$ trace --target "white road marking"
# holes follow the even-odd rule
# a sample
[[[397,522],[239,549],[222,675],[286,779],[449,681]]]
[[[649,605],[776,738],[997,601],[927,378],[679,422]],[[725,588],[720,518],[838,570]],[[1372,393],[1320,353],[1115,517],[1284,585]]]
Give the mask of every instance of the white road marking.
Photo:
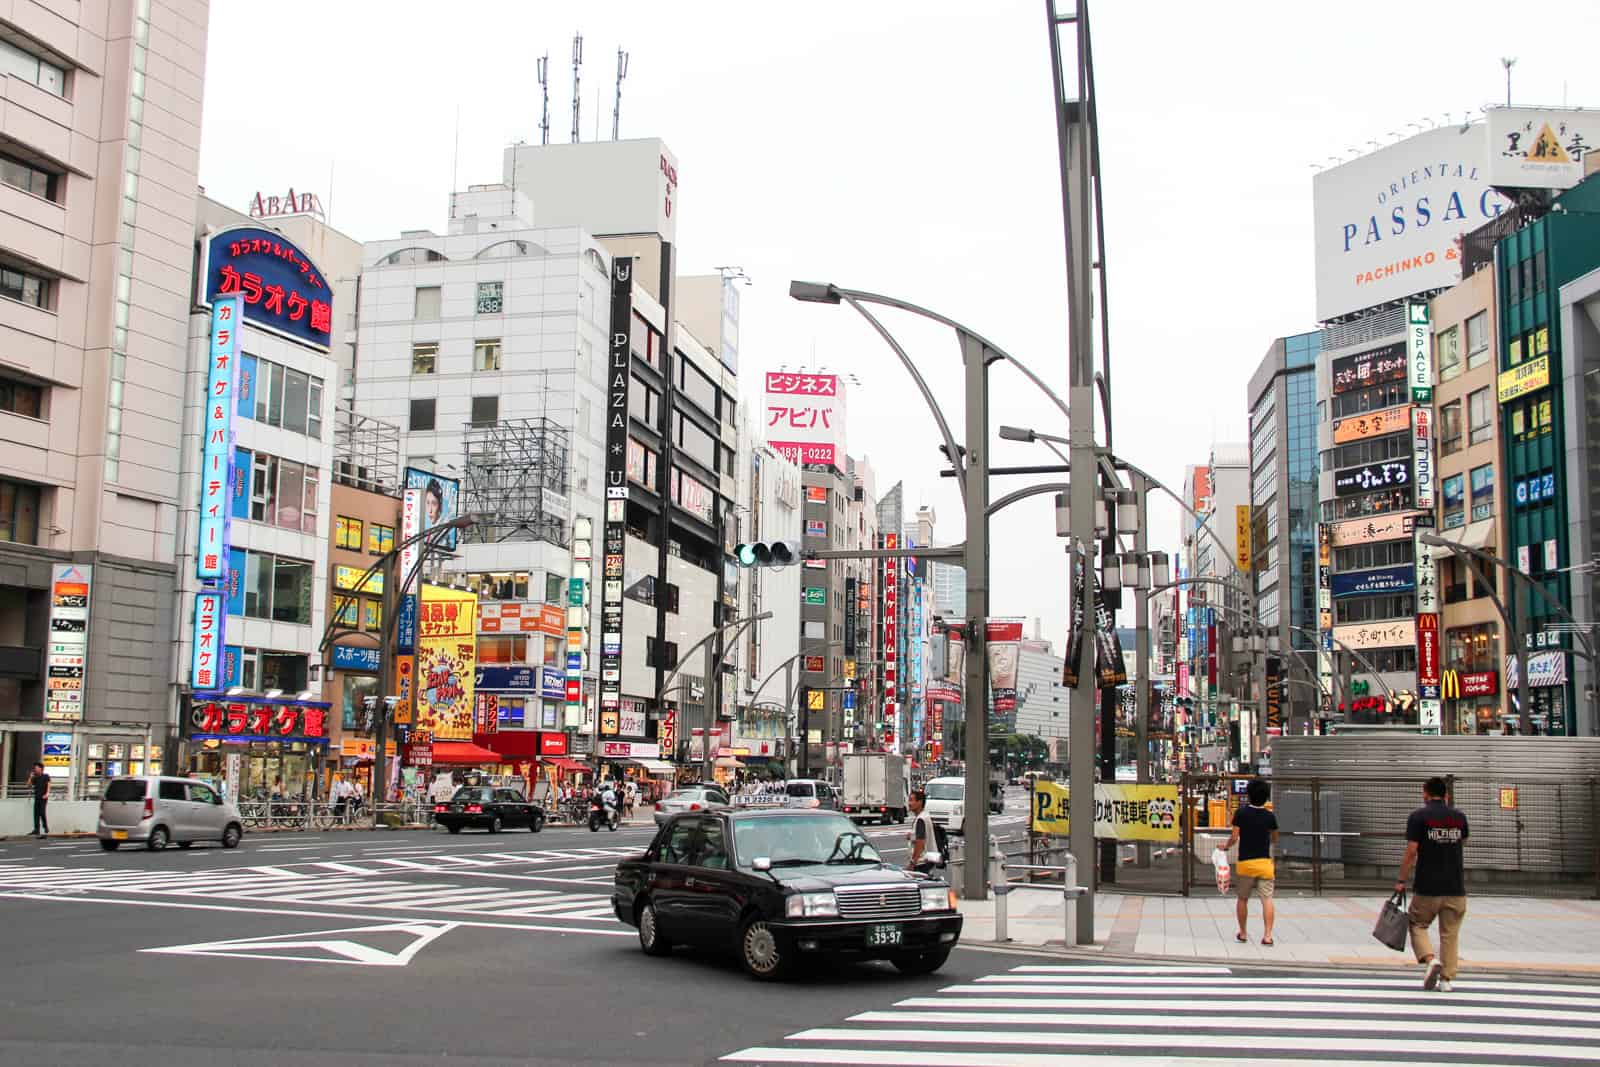
[[[383,925],[182,945],[140,950],[147,953],[199,956],[211,956],[364,966],[406,966],[422,948],[455,927],[455,923],[398,922]],[[333,934],[410,934],[413,940],[398,953],[366,944],[353,937],[336,938]],[[314,951],[326,955],[311,955]],[[301,952],[289,954],[297,948]]]
[[[848,1021],[888,1024],[990,1024],[1010,1026],[1065,1026],[1146,1028],[1164,1032],[1170,1030],[1170,1020],[1159,1017],[1102,1013],[1044,1012],[870,1011],[851,1016]],[[1488,1038],[1515,1037],[1594,1039],[1599,1036],[1594,1028],[1521,1024],[1504,1024],[1459,1020],[1451,1022],[1450,1033]],[[1282,1019],[1274,1012],[1264,1017],[1241,1016],[1227,1020],[1228,1029],[1283,1031],[1310,1033],[1347,1033],[1355,1025],[1349,1017]],[[1432,1018],[1430,1006],[1419,1006],[1416,1013],[1420,1019]]]

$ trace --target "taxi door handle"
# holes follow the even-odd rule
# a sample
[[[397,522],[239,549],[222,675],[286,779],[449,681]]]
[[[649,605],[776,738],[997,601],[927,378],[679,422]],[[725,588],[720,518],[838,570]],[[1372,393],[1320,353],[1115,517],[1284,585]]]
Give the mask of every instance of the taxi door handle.
[[[685,881],[685,887],[691,888],[695,886],[696,882],[693,877],[688,877]]]

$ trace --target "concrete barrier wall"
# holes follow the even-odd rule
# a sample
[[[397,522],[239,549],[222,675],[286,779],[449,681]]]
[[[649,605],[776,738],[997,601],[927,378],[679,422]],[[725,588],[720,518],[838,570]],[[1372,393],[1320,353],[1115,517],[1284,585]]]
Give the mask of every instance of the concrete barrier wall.
[[[84,832],[93,833],[96,828],[99,806],[98,801],[51,800],[45,810],[52,833]],[[31,798],[0,800],[0,837],[19,836],[31,833],[33,826],[33,803]]]

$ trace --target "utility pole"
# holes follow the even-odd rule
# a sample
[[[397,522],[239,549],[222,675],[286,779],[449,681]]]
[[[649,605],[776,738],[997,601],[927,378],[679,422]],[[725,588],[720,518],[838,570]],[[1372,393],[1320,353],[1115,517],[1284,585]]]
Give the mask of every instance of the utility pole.
[[[967,605],[969,619],[964,692],[966,772],[963,833],[967,848],[964,869],[964,897],[969,900],[987,899],[988,805],[987,699],[989,686],[986,627],[989,611],[988,582],[989,570],[987,349],[979,339],[963,332],[960,339],[965,377],[965,511],[966,531],[965,550]],[[959,464],[960,455],[953,455],[952,464]]]
[[[1150,649],[1149,616],[1150,589],[1135,588],[1135,690],[1136,782],[1147,785],[1151,779],[1149,751],[1149,717],[1151,700],[1149,662]],[[1130,472],[1130,480],[1138,508],[1138,524],[1134,536],[1135,553],[1142,559],[1148,548],[1147,519],[1147,499],[1149,488],[1142,473]],[[1142,868],[1150,865],[1150,848],[1147,842],[1139,842],[1136,847],[1136,865]]]

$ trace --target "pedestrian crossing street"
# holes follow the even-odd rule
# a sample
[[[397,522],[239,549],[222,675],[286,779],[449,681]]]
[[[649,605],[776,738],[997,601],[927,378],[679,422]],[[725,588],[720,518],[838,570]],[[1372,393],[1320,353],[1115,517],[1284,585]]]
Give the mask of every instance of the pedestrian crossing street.
[[[1092,965],[1025,965],[851,1016],[840,1025],[798,1031],[774,1046],[746,1048],[721,1057],[724,1061],[771,1064],[871,1065],[875,1067],[1164,1067],[1183,1064],[1277,1065],[1302,1062],[1319,1067],[1414,1067],[1421,1063],[1465,1066],[1600,1063],[1600,985],[1475,979],[1465,971],[1451,994],[1421,990],[1420,971],[1398,975],[1333,974],[1311,977],[1276,977],[1219,966],[1100,966]]]
[[[0,862],[0,892],[126,898],[145,897],[241,901],[350,909],[366,908],[467,915],[572,920],[580,922],[615,922],[607,890],[569,887],[601,880],[544,877],[538,873],[513,873],[503,868],[516,864],[603,864],[638,850],[607,848],[577,848],[520,853],[427,854],[360,858],[343,861],[306,861],[232,868],[224,870],[116,869],[57,866],[26,862]],[[449,881],[415,880],[422,872],[454,879]],[[568,868],[543,866],[532,869],[552,874]]]

